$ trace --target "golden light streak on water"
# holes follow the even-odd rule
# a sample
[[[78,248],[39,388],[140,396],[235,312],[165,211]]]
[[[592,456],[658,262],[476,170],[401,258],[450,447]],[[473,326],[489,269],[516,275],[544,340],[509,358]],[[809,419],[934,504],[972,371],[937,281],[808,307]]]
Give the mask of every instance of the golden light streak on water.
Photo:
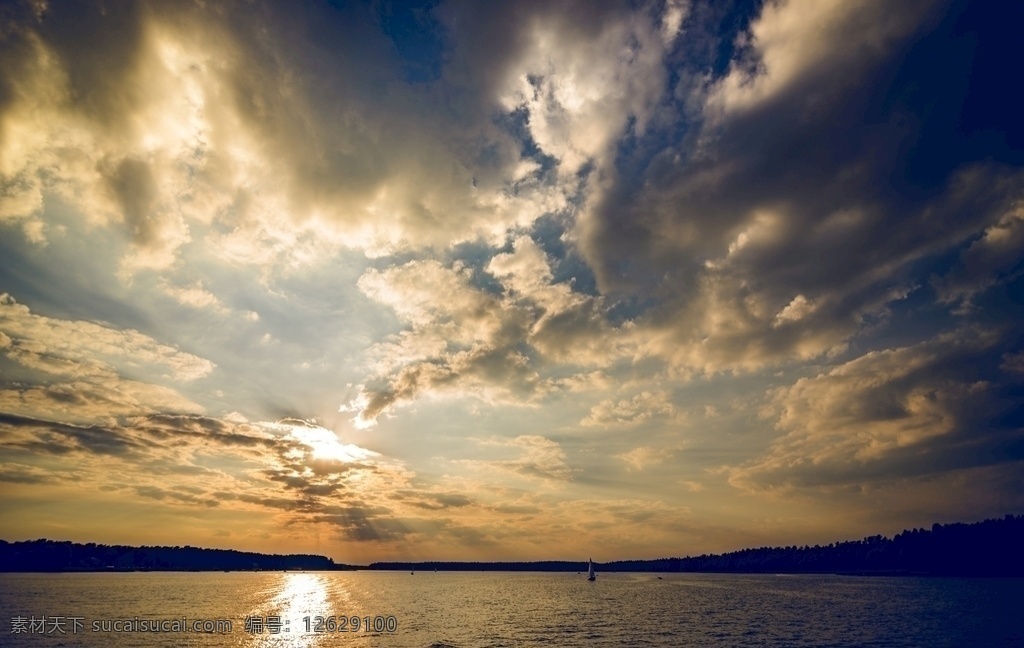
[[[256,641],[250,645],[280,648],[291,647],[318,646],[331,636],[326,634],[307,633],[304,618],[327,617],[333,615],[329,599],[327,578],[323,575],[314,573],[283,573],[276,587],[277,592],[269,601],[252,612],[252,616],[265,620],[269,617],[280,617],[280,632],[275,634],[269,632],[269,628],[265,628],[264,632],[252,635]]]

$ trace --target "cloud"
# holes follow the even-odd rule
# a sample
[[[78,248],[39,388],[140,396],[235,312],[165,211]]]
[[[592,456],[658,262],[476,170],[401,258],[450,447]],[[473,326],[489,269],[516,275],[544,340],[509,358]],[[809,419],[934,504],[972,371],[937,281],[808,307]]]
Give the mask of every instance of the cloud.
[[[108,421],[113,418],[165,411],[197,413],[202,411],[202,407],[172,389],[148,383],[121,379],[113,376],[99,376],[84,380],[75,380],[42,385],[0,389],[0,410],[27,415],[43,415],[73,422]]]
[[[661,463],[673,457],[678,448],[670,448],[646,446],[640,446],[621,454],[615,456],[620,459],[628,465],[630,470],[641,471],[650,466]]]
[[[359,412],[357,423],[366,426],[396,403],[430,393],[469,393],[498,402],[528,402],[554,383],[542,381],[538,371],[544,359],[563,360],[569,357],[581,364],[603,363],[620,352],[615,342],[604,345],[599,341],[611,338],[611,330],[592,298],[574,292],[568,284],[554,284],[546,257],[529,238],[517,239],[513,253],[496,255],[487,266],[507,291],[499,295],[476,286],[474,270],[458,264],[448,268],[435,261],[413,261],[381,271],[371,269],[359,279],[359,288],[373,300],[391,307],[409,327],[374,348],[379,379],[364,387],[360,395],[341,410]]]
[[[168,500],[182,503],[190,505],[198,505],[212,508],[219,506],[220,502],[215,499],[198,497],[192,494],[172,491],[154,486],[136,486],[134,489],[137,494],[142,497],[164,501]]]
[[[550,260],[540,247],[530,237],[519,237],[514,242],[512,252],[495,255],[486,268],[501,284],[509,297],[516,305],[530,310],[533,320],[526,341],[548,360],[587,366],[602,366],[629,353],[632,343],[629,324],[615,328],[608,321],[608,308],[602,299],[575,291],[571,282],[554,283]]]
[[[660,20],[652,19],[654,12],[623,12],[612,4],[594,7],[595,15],[581,22],[578,10],[570,4],[555,3],[529,21],[519,22],[525,29],[520,37],[525,45],[507,63],[504,86],[499,88],[500,100],[508,110],[521,109],[528,115],[529,131],[540,151],[556,159],[560,176],[571,177],[591,162],[601,165],[608,163],[612,147],[630,124],[639,131],[643,130],[665,87],[666,72],[662,59],[679,29],[661,29]],[[679,22],[679,6],[670,6],[665,16],[668,22]]]
[[[57,195],[81,205],[90,224],[120,228],[130,246],[123,253],[123,279],[143,270],[169,271],[187,245],[216,250],[235,263],[300,265],[348,246],[376,256],[481,239],[499,245],[509,229],[528,226],[542,214],[565,209],[573,189],[543,178],[520,153],[521,141],[493,120],[495,111],[515,112],[521,100],[505,107],[503,98],[547,61],[559,62],[543,72],[554,103],[537,110],[534,125],[551,110],[569,111],[567,124],[592,124],[567,134],[541,137],[542,144],[576,166],[575,158],[609,145],[630,114],[640,114],[660,88],[660,76],[631,89],[607,82],[637,79],[660,66],[654,25],[613,23],[579,36],[593,50],[588,55],[571,48],[552,50],[552,34],[530,32],[544,23],[524,19],[524,37],[535,43],[526,59],[507,60],[512,86],[478,90],[457,76],[446,80],[469,94],[455,104],[428,86],[392,83],[402,65],[372,6],[311,6],[294,13],[264,2],[245,9],[176,2],[162,5],[126,5],[102,11],[88,3],[50,5],[42,15],[24,12],[9,23],[4,70],[12,95],[0,114],[6,138],[0,157],[6,188],[1,206],[3,218],[21,221],[37,240],[46,233],[41,214],[51,209]],[[624,61],[609,60],[609,53],[642,39]],[[492,20],[477,14],[458,28],[472,30],[474,20]],[[455,58],[474,57],[473,49],[457,48]],[[563,8],[561,21],[573,23]]]
[[[774,441],[766,454],[729,471],[731,484],[744,488],[815,487],[883,481],[967,467],[1020,460],[1019,451],[1011,449],[1020,442],[1020,432],[1005,415],[1012,412],[1006,385],[987,370],[1000,337],[990,332],[966,329],[944,334],[914,345],[870,352],[817,375],[800,379],[791,386],[778,389],[761,413],[785,434]]]
[[[425,510],[436,511],[470,506],[474,504],[473,499],[464,494],[458,492],[438,493],[415,491],[405,491],[395,494],[394,498],[408,503],[412,506]]]
[[[958,304],[955,312],[966,313],[973,309],[972,298],[998,284],[1006,284],[1021,275],[1020,266],[1024,256],[1024,208],[1017,205],[984,230],[980,236],[961,252],[958,264],[943,277],[932,277],[940,302],[951,305]]]
[[[435,260],[412,261],[382,270],[370,269],[357,281],[361,291],[375,301],[391,307],[407,327],[372,348],[373,365],[377,375],[362,387],[359,395],[341,407],[341,411],[357,411],[357,425],[372,425],[378,416],[398,403],[430,394],[471,395],[492,402],[529,404],[555,390],[580,388],[581,377],[636,353],[633,325],[628,319],[616,326],[610,321],[609,308],[602,299],[576,290],[571,282],[555,281],[550,259],[532,237],[520,236],[512,242],[512,251],[495,254],[480,271],[457,261],[448,267]],[[573,376],[542,376],[547,368],[562,365],[591,369]],[[496,280],[501,293],[487,286]]]
[[[719,120],[749,111],[774,100],[795,86],[811,79],[818,83],[851,84],[851,79],[828,79],[835,69],[857,72],[890,54],[891,48],[919,26],[921,16],[928,8],[928,1],[907,2],[895,12],[869,0],[850,2],[837,1],[789,0],[766,4],[746,36],[747,55],[733,59],[728,73],[714,84],[707,100],[705,110]],[[818,96],[811,94],[804,99],[804,105],[813,110]]]
[[[341,506],[327,508],[313,518],[313,522],[330,524],[340,528],[345,539],[360,542],[387,542],[401,539],[410,533],[409,527],[400,520],[395,518],[391,510],[384,507]]]
[[[603,426],[632,427],[657,418],[674,418],[678,413],[676,407],[672,404],[669,394],[663,391],[655,392],[644,391],[628,399],[605,399],[593,407],[590,412],[580,423],[585,426]]]
[[[171,373],[167,376],[176,381],[186,382],[205,377],[213,371],[214,365],[209,361],[161,343],[135,330],[122,330],[91,322],[65,320],[34,314],[25,306],[17,303],[8,293],[0,294],[0,326],[10,343],[5,346],[8,357],[26,366],[57,375],[72,375],[109,372],[108,360],[112,362],[127,360],[137,365],[149,364],[163,367]]]
[[[563,482],[571,480],[573,471],[565,462],[565,454],[558,443],[539,435],[521,435],[510,439],[491,438],[479,441],[483,446],[513,449],[519,451],[519,456],[513,459],[491,460],[458,460],[463,464],[468,465],[477,470],[498,470],[528,479],[551,483]]]
[[[18,462],[5,464],[0,481],[29,485],[51,483],[70,478],[67,471],[51,472],[53,467],[74,468],[72,475],[86,499],[101,491],[128,493],[197,515],[209,509],[219,509],[222,523],[256,509],[270,511],[301,525],[329,524],[343,527],[347,538],[359,540],[384,540],[400,537],[402,525],[395,526],[396,511],[374,502],[387,502],[390,493],[409,492],[410,473],[400,464],[356,445],[339,443],[335,434],[310,422],[290,421],[246,423],[201,416],[158,415],[134,417],[117,426],[75,425],[4,414],[0,419],[4,452]],[[420,493],[421,501],[409,503],[409,510],[436,509],[417,505],[429,501],[440,507],[462,507],[470,503],[454,492]],[[325,457],[325,450],[345,449],[345,457],[332,452]],[[34,465],[45,457],[47,470]]]
[[[965,0],[712,2],[523,0],[489,4],[452,0],[413,7],[377,3],[39,2],[24,0],[0,10],[0,419],[4,482],[20,528],[72,528],[125,543],[171,530],[199,541],[220,530],[254,549],[345,547],[344,561],[439,548],[453,557],[550,556],[551,548],[583,554],[594,543],[630,555],[665,555],[682,546],[713,550],[745,540],[769,543],[802,530],[878,528],[928,512],[980,511],[1021,501],[1011,468],[1020,463],[1022,187],[1020,129],[999,70],[1015,55],[1010,15]],[[107,513],[116,507],[139,524],[119,531]],[[720,520],[744,514],[743,529]]]
[[[214,363],[159,342],[135,330],[121,330],[91,322],[58,319],[35,314],[5,293],[0,298],[0,328],[3,332],[0,348],[7,358],[33,374],[32,379],[0,388],[0,409],[29,416],[58,417],[68,421],[89,422],[109,421],[117,417],[165,411],[199,413],[202,407],[179,393],[178,389],[157,383],[184,384],[203,378],[213,371]],[[153,380],[134,380],[124,376],[122,371],[141,374]]]
[[[34,466],[9,462],[0,464],[0,482],[33,485],[48,485],[57,484],[67,479],[69,475],[59,472],[53,472]]]
[[[0,424],[7,432],[4,445],[10,448],[61,455],[73,452],[80,452],[121,457],[138,456],[146,451],[147,443],[120,429],[88,425],[75,425],[49,421],[32,419],[4,413],[0,418]]]
[[[1007,353],[1002,356],[1003,361],[1000,366],[1004,371],[1015,373],[1024,373],[1024,351],[1013,353]]]
[[[1010,232],[1022,185],[1019,169],[1001,162],[976,160],[955,121],[957,96],[941,94],[943,121],[924,134],[923,108],[898,94],[910,90],[930,55],[944,50],[954,19],[942,24],[938,8],[909,2],[890,12],[870,3],[771,2],[755,17],[728,70],[681,98],[668,98],[666,110],[680,110],[693,117],[685,130],[655,127],[626,149],[590,195],[572,231],[600,289],[609,300],[640,294],[647,300],[635,322],[645,355],[697,374],[747,373],[789,363],[835,357],[865,330],[887,320],[893,309],[922,285],[921,268],[988,232]],[[872,80],[893,79],[883,90]],[[703,106],[696,114],[685,106]]]
[[[795,322],[805,318],[814,312],[816,305],[801,294],[794,297],[792,301],[784,308],[776,314],[773,324],[773,327],[781,326],[788,322]]]
[[[202,281],[198,281],[188,286],[177,286],[166,284],[162,286],[164,291],[182,305],[201,310],[207,310],[219,314],[225,314],[230,311],[217,296],[205,288]]]

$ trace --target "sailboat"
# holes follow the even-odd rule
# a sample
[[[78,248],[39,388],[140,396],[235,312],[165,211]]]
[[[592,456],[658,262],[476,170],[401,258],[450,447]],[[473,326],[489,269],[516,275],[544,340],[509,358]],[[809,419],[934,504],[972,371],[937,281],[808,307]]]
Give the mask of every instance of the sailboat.
[[[596,581],[596,576],[594,566],[592,559],[588,559],[588,576],[587,581]]]

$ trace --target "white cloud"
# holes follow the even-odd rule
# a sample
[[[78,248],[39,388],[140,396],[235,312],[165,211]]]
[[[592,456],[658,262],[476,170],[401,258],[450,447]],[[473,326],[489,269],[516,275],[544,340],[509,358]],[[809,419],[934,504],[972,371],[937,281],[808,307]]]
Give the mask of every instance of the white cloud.
[[[611,398],[603,400],[592,408],[590,412],[580,423],[585,426],[609,426],[632,427],[657,418],[674,418],[679,413],[672,403],[669,394],[664,391],[653,392],[643,391],[629,399],[619,399]]]
[[[529,114],[530,132],[540,149],[558,160],[560,175],[570,177],[591,161],[604,162],[611,146],[623,132],[630,118],[636,119],[636,129],[642,132],[663,91],[666,73],[662,60],[667,44],[658,26],[643,11],[620,16],[588,31],[572,25],[576,18],[573,11],[562,15],[553,13],[533,22],[524,37],[527,45],[508,69],[505,86],[499,90],[502,104],[509,111],[523,105]],[[673,4],[668,10],[666,29],[681,24],[681,9]]]
[[[112,374],[91,376],[80,380],[70,379],[51,381],[47,384],[0,389],[0,411],[30,417],[43,417],[55,420],[80,423],[109,422],[123,417],[166,412],[196,414],[204,412],[203,407],[182,395],[174,389],[164,386],[122,378]]]
[[[142,365],[159,366],[170,372],[169,377],[176,381],[187,382],[208,376],[214,369],[214,364],[207,360],[161,343],[137,331],[117,329],[92,322],[63,320],[31,313],[27,307],[19,304],[9,295],[5,293],[0,296],[0,328],[13,343],[7,346],[7,355],[23,365],[58,375],[75,375],[107,372],[111,361],[121,366]]]
[[[813,313],[817,306],[802,294],[796,296],[785,308],[778,312],[773,323],[773,327],[777,327],[786,323],[798,321]]]
[[[616,329],[608,324],[604,311],[605,305],[602,299],[574,291],[571,283],[551,283],[553,277],[549,260],[541,248],[530,237],[519,237],[514,243],[514,252],[495,255],[486,269],[499,280],[508,293],[509,299],[519,307],[534,311],[528,340],[544,357],[555,361],[577,363],[585,366],[604,365],[629,353],[634,347],[629,323]]]
[[[546,361],[567,362],[589,367],[602,366],[623,355],[630,342],[628,325],[618,329],[628,334],[617,338],[601,312],[599,300],[574,292],[570,284],[553,284],[549,261],[534,242],[525,236],[516,241],[513,253],[495,255],[488,267],[507,291],[499,296],[473,285],[473,272],[460,264],[448,268],[435,261],[413,261],[383,270],[369,269],[357,283],[366,296],[393,309],[408,326],[372,348],[370,355],[376,377],[363,386],[356,399],[342,405],[342,411],[360,411],[355,421],[360,426],[372,425],[377,416],[399,402],[431,394],[482,398],[491,402],[528,404],[563,384],[558,380],[542,379],[540,372]],[[538,351],[539,359],[526,351]]]
[[[614,456],[625,462],[631,471],[642,471],[648,467],[662,463],[672,458],[679,448],[672,448],[649,446],[639,446],[627,452]]]
[[[162,290],[183,305],[202,310],[207,310],[217,313],[224,313],[229,312],[220,299],[204,287],[201,280],[187,286],[175,286],[166,283],[162,285]]]
[[[57,417],[63,420],[88,421],[104,421],[114,417],[167,411],[197,413],[203,408],[181,394],[173,387],[126,377],[125,372],[153,375],[153,380],[167,379],[175,383],[188,383],[209,375],[215,367],[210,361],[160,343],[137,331],[121,330],[90,322],[57,319],[35,314],[6,294],[0,296],[0,347],[6,357],[34,373],[33,379],[0,390],[0,409],[28,416]]]
[[[770,100],[796,81],[813,74],[827,74],[838,67],[848,67],[851,61],[877,60],[886,54],[894,41],[904,36],[915,27],[924,2],[912,2],[913,7],[901,7],[901,11],[892,11],[885,5],[867,0],[784,0],[766,3],[759,17],[752,24],[747,43],[751,51],[749,56],[732,61],[730,72],[713,86],[706,104],[706,113],[716,119],[748,110]],[[814,96],[807,96],[804,103],[809,109],[814,109]]]

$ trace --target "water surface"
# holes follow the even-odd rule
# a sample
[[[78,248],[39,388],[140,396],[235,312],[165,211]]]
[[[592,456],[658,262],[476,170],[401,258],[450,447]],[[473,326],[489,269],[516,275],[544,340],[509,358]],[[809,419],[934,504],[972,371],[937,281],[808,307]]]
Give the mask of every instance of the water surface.
[[[320,645],[473,648],[511,646],[917,646],[1024,645],[1021,623],[1024,579],[874,578],[808,575],[600,574],[594,584],[574,573],[423,572],[324,572],[181,573],[0,574],[0,646],[316,646]],[[181,621],[230,620],[233,628],[199,632],[101,631],[115,620],[128,621],[129,631],[136,620]],[[389,618],[398,626],[394,632],[365,631],[366,619],[380,623]],[[34,617],[41,632],[14,633]],[[280,632],[271,634],[265,620],[279,617]],[[64,617],[64,635],[54,629],[53,618]],[[81,617],[81,627],[73,633],[68,617]],[[350,632],[351,617],[360,619],[359,632]]]

